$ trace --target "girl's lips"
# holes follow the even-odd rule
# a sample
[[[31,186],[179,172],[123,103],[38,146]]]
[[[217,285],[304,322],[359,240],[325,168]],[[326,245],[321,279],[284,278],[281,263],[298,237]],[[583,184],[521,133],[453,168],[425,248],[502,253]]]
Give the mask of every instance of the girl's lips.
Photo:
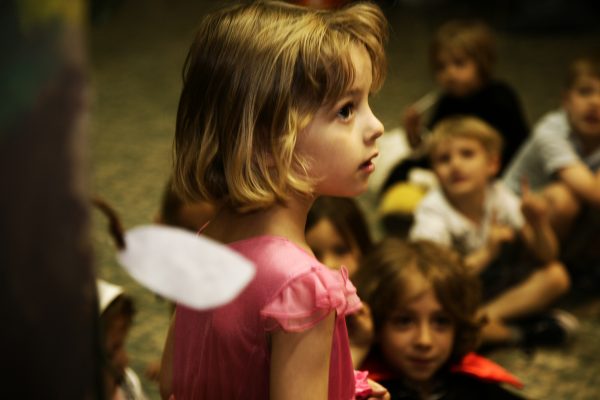
[[[433,360],[431,359],[416,359],[414,358],[409,360],[414,366],[421,367],[421,368],[430,366],[433,362]]]
[[[374,171],[375,169],[375,165],[371,162],[373,161],[369,160],[361,164],[359,168],[362,171],[369,172],[369,173]]]

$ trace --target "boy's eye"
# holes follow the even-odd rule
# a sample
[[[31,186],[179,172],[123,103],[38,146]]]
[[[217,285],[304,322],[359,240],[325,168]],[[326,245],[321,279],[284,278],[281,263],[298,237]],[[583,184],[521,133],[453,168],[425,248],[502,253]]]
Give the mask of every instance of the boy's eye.
[[[463,149],[461,152],[462,156],[466,158],[470,158],[473,157],[474,153],[475,152],[471,149]]]
[[[434,160],[436,164],[444,163],[448,163],[450,160],[450,155],[448,154],[441,154],[437,156],[436,156]]]
[[[583,96],[588,96],[592,94],[593,90],[590,86],[581,86],[575,89],[578,95]]]
[[[354,112],[354,105],[351,103],[347,103],[338,110],[337,115],[343,120],[347,120],[351,118]]]

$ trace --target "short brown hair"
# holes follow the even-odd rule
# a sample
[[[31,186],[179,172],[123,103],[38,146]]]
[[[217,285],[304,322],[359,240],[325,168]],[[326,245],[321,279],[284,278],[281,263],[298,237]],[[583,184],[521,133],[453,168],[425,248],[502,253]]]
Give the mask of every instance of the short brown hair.
[[[578,57],[571,62],[568,68],[565,84],[567,89],[571,89],[578,79],[583,76],[590,76],[600,80],[600,54],[596,53],[591,55]]]
[[[432,157],[433,153],[440,143],[452,138],[462,137],[474,139],[480,142],[487,152],[491,155],[500,156],[502,151],[503,143],[502,137],[497,130],[484,121],[476,117],[468,116],[454,116],[443,119],[435,125],[425,144],[427,154]]]
[[[430,49],[430,61],[433,69],[437,71],[439,55],[443,50],[453,55],[462,54],[472,59],[478,67],[481,79],[487,80],[492,77],[493,69],[496,59],[496,49],[494,35],[488,26],[484,23],[480,21],[460,20],[451,20],[442,25],[437,31],[431,44]]]
[[[224,203],[240,211],[264,208],[287,199],[290,190],[305,194],[312,192],[312,184],[306,175],[306,161],[299,158],[294,151],[297,135],[309,122],[321,105],[333,103],[352,85],[355,73],[350,51],[353,45],[364,46],[371,60],[373,81],[372,90],[377,90],[383,82],[386,66],[384,45],[387,35],[387,25],[384,15],[376,5],[367,3],[352,4],[342,9],[325,11],[301,7],[281,2],[259,1],[222,10],[205,17],[188,54],[184,70],[184,81],[178,109],[174,150],[174,187],[187,200],[206,200]]]
[[[409,277],[419,274],[430,284],[440,304],[452,319],[455,329],[455,335],[451,360],[456,361],[475,348],[478,342],[481,323],[477,320],[476,313],[480,303],[481,294],[479,282],[468,270],[458,255],[450,250],[428,241],[417,241],[409,243],[393,238],[383,239],[369,254],[363,258],[357,273],[353,276],[353,282],[357,288],[359,296],[371,307],[376,334],[378,333],[393,311],[403,299],[402,294],[407,292],[407,288],[411,281]]]

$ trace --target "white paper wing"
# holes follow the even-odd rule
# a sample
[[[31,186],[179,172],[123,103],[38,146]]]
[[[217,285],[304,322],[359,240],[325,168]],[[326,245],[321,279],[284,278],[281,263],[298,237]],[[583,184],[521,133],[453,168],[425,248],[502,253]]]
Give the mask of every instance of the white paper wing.
[[[225,246],[205,237],[194,234],[182,229],[158,225],[139,226],[129,231],[125,235],[126,248],[118,253],[117,258],[120,263],[134,279],[147,288],[168,299],[196,309],[205,309],[217,307],[233,300],[252,279],[255,272],[253,264],[248,260]]]

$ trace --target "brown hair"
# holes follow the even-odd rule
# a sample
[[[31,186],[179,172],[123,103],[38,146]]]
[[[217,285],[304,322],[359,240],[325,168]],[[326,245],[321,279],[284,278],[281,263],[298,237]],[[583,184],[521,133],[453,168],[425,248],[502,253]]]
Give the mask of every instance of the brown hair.
[[[361,256],[367,253],[371,248],[373,244],[367,223],[361,210],[354,200],[350,198],[332,197],[323,196],[316,199],[308,213],[305,231],[309,231],[314,226],[323,219],[329,219],[347,245],[356,245],[360,251]]]
[[[458,20],[452,20],[442,25],[437,31],[430,47],[430,61],[434,72],[438,67],[438,61],[440,53],[444,51],[448,52],[452,55],[463,55],[471,59],[477,64],[481,80],[489,80],[492,76],[493,69],[496,59],[496,47],[493,33],[487,25],[480,21]]]
[[[409,243],[393,238],[387,238],[376,245],[372,252],[363,257],[360,267],[353,278],[353,282],[357,288],[359,296],[370,306],[373,317],[376,334],[378,333],[393,311],[403,299],[402,294],[406,292],[411,281],[409,277],[419,274],[430,284],[440,304],[452,319],[455,329],[455,335],[451,360],[456,361],[475,348],[478,340],[481,323],[476,318],[476,312],[479,305],[481,296],[479,282],[467,269],[457,254],[434,243],[425,241],[417,241]]]
[[[236,6],[205,16],[185,62],[183,88],[178,108],[174,149],[174,187],[186,199],[222,202],[240,211],[246,211],[267,207],[288,197],[290,189],[302,193],[311,193],[312,184],[306,175],[306,162],[294,153],[297,135],[309,122],[321,105],[332,104],[352,85],[355,73],[350,53],[353,45],[364,46],[371,60],[373,81],[372,90],[377,90],[383,82],[386,63],[384,44],[387,34],[387,22],[377,5],[366,3],[353,4],[340,10],[326,11],[300,7],[280,2],[260,1],[255,3]]]
[[[452,116],[444,119],[435,125],[431,134],[428,138],[425,146],[427,154],[431,157],[439,144],[449,139],[454,138],[461,137],[474,139],[480,142],[487,152],[491,155],[499,156],[502,152],[503,142],[502,136],[494,128],[484,121],[476,117],[468,116]]]
[[[573,60],[568,67],[565,84],[567,89],[571,89],[578,79],[583,76],[590,76],[600,80],[600,54],[596,53],[592,55],[579,57]]]

